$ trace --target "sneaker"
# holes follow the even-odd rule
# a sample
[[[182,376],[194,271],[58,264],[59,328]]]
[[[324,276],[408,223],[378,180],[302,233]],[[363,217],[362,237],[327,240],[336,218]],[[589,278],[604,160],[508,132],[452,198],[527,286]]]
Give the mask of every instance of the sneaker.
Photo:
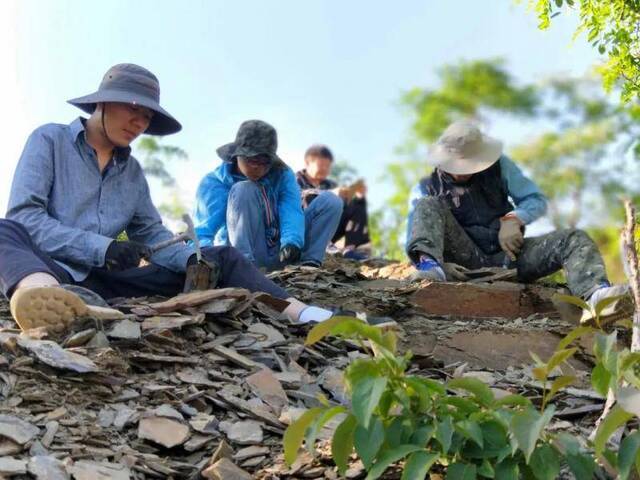
[[[355,249],[350,250],[346,251],[342,254],[343,258],[358,261],[362,261],[368,259],[369,257],[367,254],[362,252]]]
[[[17,289],[11,298],[10,303],[11,314],[18,325],[24,331],[34,328],[45,327],[48,331],[58,334],[66,331],[75,320],[82,317],[91,317],[104,320],[111,319],[119,319],[125,317],[120,311],[105,307],[88,304],[76,293],[67,288],[56,285],[57,286],[27,287]],[[73,286],[75,291],[77,287],[83,290],[83,295],[89,292],[104,302],[98,295],[81,287]]]
[[[587,302],[592,309],[595,309],[598,304],[607,298],[620,297],[605,307],[600,313],[600,323],[602,327],[619,320],[631,317],[634,311],[634,305],[629,286],[625,284],[610,286],[604,286],[596,290],[589,298]],[[594,324],[595,320],[591,312],[585,310],[581,319],[581,324]]]
[[[335,309],[333,316],[345,316],[354,317],[359,319],[363,321],[372,326],[383,328],[392,328],[397,326],[397,322],[389,317],[379,317],[369,316],[365,313],[339,309]]]
[[[411,281],[429,280],[439,282],[446,282],[446,277],[445,272],[439,263],[431,257],[421,257],[419,262],[416,266],[416,270],[411,277]]]
[[[320,268],[321,266],[321,262],[319,262],[312,260],[307,260],[299,263],[300,266],[316,268]]]

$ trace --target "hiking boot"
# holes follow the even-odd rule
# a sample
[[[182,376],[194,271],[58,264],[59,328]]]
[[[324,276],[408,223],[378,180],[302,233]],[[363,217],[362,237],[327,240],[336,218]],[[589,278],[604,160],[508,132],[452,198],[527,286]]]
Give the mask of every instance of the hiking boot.
[[[90,304],[99,299],[102,303],[107,304],[97,294],[81,287],[65,285],[65,286],[56,285],[54,286],[32,287],[18,288],[12,296],[10,302],[11,314],[16,322],[23,331],[35,328],[44,327],[50,332],[58,334],[66,331],[75,320],[82,317],[91,317],[99,319],[116,319],[125,317],[122,312],[106,307]],[[78,293],[84,295],[91,303],[87,303]]]
[[[440,264],[434,259],[430,257],[421,257],[420,261],[416,266],[416,271],[411,276],[411,281],[431,280],[437,282],[446,282],[446,276],[444,271]]]
[[[632,316],[634,311],[634,305],[629,286],[625,284],[610,286],[603,286],[595,291],[589,298],[587,302],[594,311],[599,303],[608,298],[620,297],[605,307],[600,313],[600,326],[603,327],[616,321],[628,318]],[[595,324],[595,319],[592,313],[588,311],[584,311],[581,319],[581,323],[591,325]]]

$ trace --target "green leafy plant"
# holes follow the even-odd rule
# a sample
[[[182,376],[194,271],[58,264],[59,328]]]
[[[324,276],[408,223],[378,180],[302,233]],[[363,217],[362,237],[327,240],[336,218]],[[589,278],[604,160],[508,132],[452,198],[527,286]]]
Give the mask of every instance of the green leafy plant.
[[[640,92],[640,31],[638,27],[640,20],[640,3],[636,0],[529,0],[529,5],[534,7],[539,20],[539,28],[543,30],[549,28],[552,19],[565,10],[579,12],[579,24],[575,35],[586,32],[587,39],[600,54],[607,57],[606,62],[599,68],[605,88],[610,89],[617,83],[622,85],[621,99],[626,102],[634,100]]]
[[[314,452],[317,434],[328,421],[339,415],[342,419],[331,441],[331,453],[340,473],[344,474],[354,450],[368,471],[368,479],[379,478],[391,465],[402,462],[402,479],[421,479],[433,468],[446,469],[448,479],[500,478],[509,479],[526,478],[544,480],[557,478],[563,459],[578,478],[592,478],[581,475],[597,468],[591,456],[580,448],[577,440],[567,434],[557,439],[544,431],[554,413],[554,407],[546,404],[539,410],[525,396],[513,394],[497,400],[488,385],[475,378],[458,378],[445,382],[407,373],[411,354],[397,355],[395,332],[384,332],[355,318],[337,317],[318,325],[309,332],[306,342],[308,346],[331,334],[358,342],[370,355],[353,361],[345,370],[344,379],[351,401],[351,406],[331,406],[325,399],[323,406],[308,410],[288,427],[284,437],[285,461],[290,464],[294,462],[303,443],[309,451]]]

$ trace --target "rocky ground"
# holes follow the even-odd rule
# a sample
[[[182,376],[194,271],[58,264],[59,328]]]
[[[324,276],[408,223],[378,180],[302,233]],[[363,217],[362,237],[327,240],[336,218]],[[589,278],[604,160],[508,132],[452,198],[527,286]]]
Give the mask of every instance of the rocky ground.
[[[238,288],[195,293],[176,301],[148,298],[115,300],[114,304],[126,317],[112,322],[83,321],[65,338],[51,338],[36,330],[27,337],[16,330],[5,303],[0,303],[0,475],[15,478],[59,479],[202,478],[223,479],[338,478],[325,451],[314,459],[305,453],[291,469],[283,464],[281,440],[286,425],[304,409],[316,405],[319,392],[337,403],[346,401],[340,374],[350,360],[362,354],[354,345],[333,338],[307,348],[302,344],[308,328],[291,325],[280,316],[273,303]],[[576,319],[561,319],[557,312],[531,313],[531,302],[527,303],[527,316],[518,318],[452,316],[426,313],[420,295],[430,287],[403,282],[408,266],[383,262],[360,264],[331,260],[323,270],[297,267],[270,275],[303,301],[393,317],[398,321],[401,346],[414,352],[412,371],[440,380],[458,376],[475,376],[490,384],[497,394],[517,392],[536,400],[542,391],[532,377],[529,350],[547,358],[562,335],[571,329]],[[556,427],[587,436],[604,402],[585,382],[559,395]],[[519,289],[516,294],[498,282],[477,294],[470,290],[473,301],[502,287],[495,298],[525,298]],[[592,361],[587,348],[568,369],[584,380]],[[363,478],[362,465],[354,461],[347,478]],[[450,291],[440,291],[444,302],[453,302]]]

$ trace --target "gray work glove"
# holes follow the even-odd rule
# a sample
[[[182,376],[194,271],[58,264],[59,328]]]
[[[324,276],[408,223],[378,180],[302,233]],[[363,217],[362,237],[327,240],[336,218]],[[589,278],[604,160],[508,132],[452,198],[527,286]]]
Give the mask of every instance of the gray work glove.
[[[468,271],[468,269],[460,265],[453,263],[444,263],[443,269],[445,273],[447,280],[452,281],[459,281],[463,282],[469,280],[468,276],[466,274]]]
[[[524,243],[524,236],[522,230],[521,224],[518,219],[514,218],[501,219],[501,224],[498,237],[500,245],[502,249],[512,261],[515,261],[517,255],[520,251]]]

